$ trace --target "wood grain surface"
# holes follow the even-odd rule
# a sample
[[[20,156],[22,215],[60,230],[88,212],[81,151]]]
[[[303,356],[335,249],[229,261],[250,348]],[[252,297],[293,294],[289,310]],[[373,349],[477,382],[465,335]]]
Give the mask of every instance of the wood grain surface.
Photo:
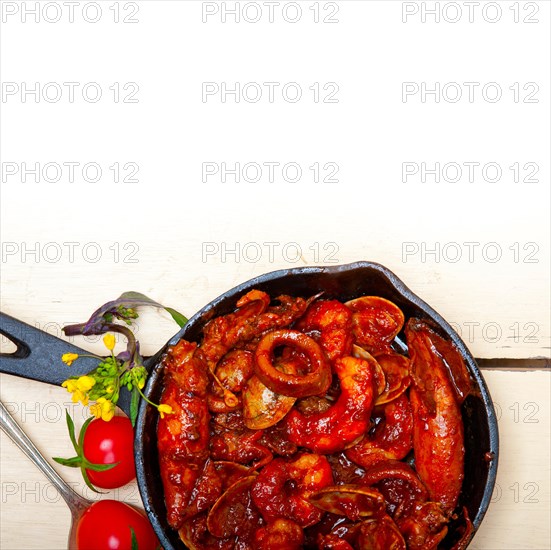
[[[179,220],[176,207],[163,201],[166,216],[156,217],[115,241],[109,227],[93,225],[104,202],[91,194],[87,209],[72,210],[69,197],[54,207],[60,217],[49,217],[49,223],[38,234],[34,219],[40,219],[45,195],[39,190],[30,199],[24,212],[4,211],[4,240],[19,243],[20,250],[3,264],[1,310],[62,338],[61,328],[67,323],[83,321],[100,305],[127,290],[136,290],[190,315],[219,294],[249,278],[276,269],[308,264],[335,265],[331,262],[314,262],[317,251],[311,243],[339,242],[336,258],[341,264],[365,258],[388,266],[413,290],[453,324],[476,357],[489,358],[547,357],[550,335],[548,273],[544,263],[518,264],[512,261],[499,265],[481,262],[470,265],[413,261],[402,258],[403,233],[397,232],[368,244],[351,237],[346,214],[333,215],[330,233],[318,225],[314,233],[307,230],[317,216],[305,213],[300,237],[272,219],[255,218],[254,232],[243,221],[201,226],[192,209],[186,213],[186,222]],[[501,448],[498,478],[494,500],[472,546],[473,550],[545,550],[550,548],[550,372],[484,372],[499,414]],[[3,550],[65,548],[70,514],[53,488],[8,439],[1,434],[1,523],[0,546]],[[81,425],[85,412],[72,405],[65,390],[4,375],[0,377],[0,396],[46,456],[67,456],[72,453],[62,414],[69,406]],[[248,262],[231,255],[205,255],[205,243],[230,243],[223,235],[231,230],[233,243],[266,242],[300,242],[303,253],[298,261],[290,262],[279,256]],[[145,355],[155,353],[178,329],[166,313],[145,310],[136,328]],[[64,255],[59,261],[49,262],[42,257],[46,243],[95,242],[103,258],[94,263],[76,254],[73,263]],[[76,470],[54,467],[86,497],[93,498],[82,483]],[[108,495],[135,503],[141,502],[135,483]],[[73,339],[74,344],[101,353],[103,345],[94,338]],[[440,233],[441,241],[456,239],[454,229],[444,227]],[[39,248],[38,256],[20,254],[23,246]],[[142,199],[152,208],[161,205],[153,194]],[[124,254],[136,251],[126,243],[136,243],[137,253],[126,261]],[[245,198],[243,208],[252,210],[255,201]],[[222,216],[222,205],[212,207],[211,214]],[[9,349],[9,342],[2,337],[3,349]],[[124,200],[113,190],[114,201]],[[72,227],[70,238],[66,234],[66,227]]]
[[[491,505],[471,546],[475,550],[519,549],[544,550],[550,547],[549,517],[550,507],[550,408],[549,401],[550,373],[542,371],[527,373],[485,371],[484,375],[494,400],[499,420],[500,440],[500,457],[496,487]],[[66,506],[53,487],[8,438],[1,432],[0,443],[2,448],[0,479],[2,493],[0,547],[4,550],[58,550],[66,547],[70,516]],[[82,407],[73,405],[63,389],[2,374],[0,396],[18,422],[25,430],[45,456],[69,456],[72,451],[66,432],[64,414],[66,406],[73,412],[78,427],[85,418]],[[98,498],[85,487],[76,470],[61,467],[54,463],[54,468],[83,496],[93,499]],[[101,497],[121,499],[134,504],[140,504],[138,489],[134,483]]]

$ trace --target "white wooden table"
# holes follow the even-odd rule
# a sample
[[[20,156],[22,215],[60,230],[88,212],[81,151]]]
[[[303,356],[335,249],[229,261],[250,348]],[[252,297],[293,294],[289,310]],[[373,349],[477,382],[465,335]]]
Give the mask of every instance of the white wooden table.
[[[86,320],[95,308],[126,290],[137,290],[188,315],[239,282],[274,269],[302,265],[332,265],[366,259],[384,264],[455,326],[476,358],[513,358],[550,357],[549,198],[549,2],[481,2],[470,23],[466,5],[457,2],[463,18],[452,24],[454,5],[435,22],[435,2],[366,1],[300,2],[302,18],[291,24],[276,10],[273,24],[260,2],[262,20],[252,24],[254,5],[237,24],[228,13],[222,21],[222,2],[177,1],[112,2],[84,8],[84,2],[75,7],[73,23],[62,2],[52,2],[48,12],[23,16],[35,3],[4,2],[1,35],[2,81],[10,83],[2,100],[1,310],[58,336],[64,324]],[[495,497],[471,547],[476,550],[550,549],[550,371],[484,371],[499,417],[501,452]],[[0,434],[0,549],[64,549],[70,515],[53,488],[4,435]],[[71,454],[63,413],[70,400],[65,390],[4,375],[0,377],[0,397],[47,457]],[[161,313],[147,312],[137,332],[145,355],[156,351],[177,328]],[[80,492],[90,497],[75,470],[54,466]],[[135,484],[107,495],[136,503],[140,501]],[[220,91],[240,85],[240,101]],[[75,340],[76,345],[100,352],[102,345]],[[272,103],[265,83],[276,82]],[[240,163],[240,183],[235,183],[234,163]],[[83,423],[82,409],[74,407],[77,424]],[[300,88],[304,96],[297,102],[290,94]],[[67,82],[77,82],[71,102]],[[257,102],[251,100],[259,85],[263,95]],[[262,168],[260,181],[254,183],[256,167]],[[27,91],[38,82],[37,95]]]
[[[550,372],[483,371],[494,401],[499,420],[501,450],[496,490],[490,508],[473,544],[476,549],[518,548],[546,549],[549,538],[549,483],[550,414],[549,403]],[[63,502],[53,488],[3,433],[1,437],[2,548],[62,548],[65,543],[70,516]],[[73,405],[64,389],[5,375],[1,375],[0,396],[20,423],[46,456],[70,456],[71,450],[65,426],[64,411],[67,406],[76,419],[77,426],[81,425],[87,413],[81,407]],[[166,340],[175,328],[172,322],[161,314],[151,313],[145,315],[139,331],[143,338],[146,353],[152,351]],[[60,309],[59,316],[37,317],[35,322],[42,326],[48,323],[63,323],[65,318],[84,319],[93,308],[92,304],[79,316],[73,312],[75,305],[65,301],[50,304],[51,314]],[[54,466],[84,496],[95,498],[83,484],[76,470]],[[140,500],[136,485],[113,491],[107,496],[138,504]],[[185,312],[191,311],[176,298],[180,291],[169,290],[161,299]],[[472,348],[478,356],[495,355],[485,342],[475,341]],[[6,303],[4,310],[32,322],[33,306],[29,303],[27,307],[31,315],[25,315],[23,307],[17,312]],[[102,296],[95,288],[96,305],[110,297],[106,291]],[[197,287],[197,293],[205,292],[206,300],[215,295]],[[141,287],[153,297],[158,297],[154,290]],[[123,289],[124,279],[120,279],[116,292]],[[87,345],[92,349],[100,350],[100,346]],[[530,540],[526,536],[527,531],[531,533]],[[141,288],[131,285],[125,288]]]

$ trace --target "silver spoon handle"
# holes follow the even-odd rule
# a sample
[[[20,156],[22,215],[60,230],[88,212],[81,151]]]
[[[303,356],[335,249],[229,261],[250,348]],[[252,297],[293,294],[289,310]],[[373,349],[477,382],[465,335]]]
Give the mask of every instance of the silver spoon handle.
[[[30,439],[12,417],[2,402],[0,400],[0,427],[52,483],[56,488],[71,510],[73,515],[88,507],[91,504],[85,499],[79,495],[66,483],[46,460]]]

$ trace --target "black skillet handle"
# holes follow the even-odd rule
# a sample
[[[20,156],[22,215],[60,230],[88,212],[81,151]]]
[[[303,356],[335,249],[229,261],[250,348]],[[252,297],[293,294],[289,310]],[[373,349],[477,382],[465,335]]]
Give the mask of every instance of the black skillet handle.
[[[88,354],[88,352],[76,346],[3,313],[0,312],[0,333],[16,345],[17,349],[12,353],[0,353],[0,373],[6,373],[49,384],[58,385],[71,376],[88,372],[97,366],[98,360],[92,357],[80,357],[73,366],[68,366],[62,362],[61,358],[64,353]],[[130,393],[123,388],[117,405],[128,415],[130,408]]]

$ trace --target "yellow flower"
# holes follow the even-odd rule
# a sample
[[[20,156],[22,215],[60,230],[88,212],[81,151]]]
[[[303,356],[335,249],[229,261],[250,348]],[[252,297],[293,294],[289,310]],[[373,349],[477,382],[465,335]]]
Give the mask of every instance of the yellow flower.
[[[96,383],[95,379],[87,375],[79,377],[78,379],[66,379],[61,386],[66,388],[68,392],[72,394],[72,400],[75,404],[80,401],[84,406],[88,405],[89,398],[87,393]]]
[[[83,392],[78,389],[74,389],[76,390],[72,393],[72,400],[75,404],[76,403],[80,401],[84,406],[88,405],[88,401],[89,399],[87,394]]]
[[[101,418],[105,421],[110,421],[114,415],[115,407],[113,403],[103,397],[97,399],[96,403],[90,406],[90,412],[97,418]]]
[[[76,379],[67,379],[62,383],[62,387],[65,387],[69,393],[74,393],[77,389]]]
[[[90,413],[97,418],[100,418],[101,416],[101,404],[97,403],[90,405]]]
[[[96,384],[96,380],[93,377],[86,375],[79,377],[76,382],[76,385],[79,390],[84,393],[88,391]]]
[[[172,407],[169,405],[161,403],[158,407],[158,410],[162,419],[164,416],[166,414],[172,414],[173,412]]]
[[[113,334],[108,333],[103,337],[103,341],[108,350],[112,351],[114,349],[115,345],[115,338]]]
[[[66,353],[62,355],[62,361],[69,366],[71,366],[74,361],[79,357],[79,355],[75,353]]]

